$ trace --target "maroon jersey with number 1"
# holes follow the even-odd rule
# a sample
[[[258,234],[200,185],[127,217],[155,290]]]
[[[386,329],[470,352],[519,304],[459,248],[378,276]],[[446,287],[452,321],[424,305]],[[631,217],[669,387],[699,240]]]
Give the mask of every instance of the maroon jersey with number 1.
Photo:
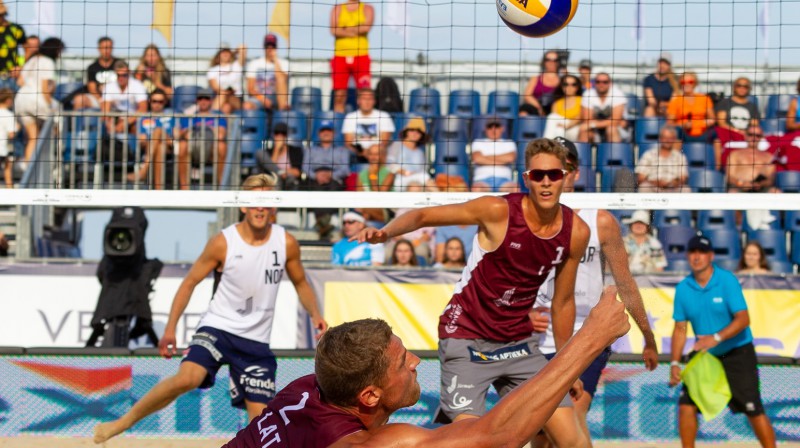
[[[358,418],[322,401],[321,393],[315,375],[311,374],[295,380],[278,393],[261,415],[255,418],[230,441],[222,448],[280,448],[285,447],[326,448],[342,438],[362,430],[366,429]]]

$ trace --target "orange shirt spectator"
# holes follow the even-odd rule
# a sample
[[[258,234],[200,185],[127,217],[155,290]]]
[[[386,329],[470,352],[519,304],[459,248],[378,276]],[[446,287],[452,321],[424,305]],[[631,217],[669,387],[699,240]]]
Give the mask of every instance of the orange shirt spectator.
[[[683,130],[685,137],[696,140],[702,138],[709,127],[714,124],[714,118],[713,103],[709,96],[695,92],[697,84],[697,78],[694,73],[688,72],[681,76],[680,83],[682,91],[672,97],[667,109],[668,124],[675,126]]]

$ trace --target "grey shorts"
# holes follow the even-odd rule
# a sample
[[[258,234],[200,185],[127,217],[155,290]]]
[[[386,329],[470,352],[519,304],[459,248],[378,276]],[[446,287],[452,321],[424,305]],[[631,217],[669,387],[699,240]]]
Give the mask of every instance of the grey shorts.
[[[439,343],[439,356],[441,364],[441,383],[440,402],[435,421],[441,423],[448,423],[461,414],[480,416],[486,412],[486,397],[490,384],[502,397],[528,379],[536,375],[548,362],[538,347],[539,336],[536,335],[520,341],[505,343],[480,339],[442,339]],[[570,396],[566,394],[559,407],[572,407],[572,402]]]

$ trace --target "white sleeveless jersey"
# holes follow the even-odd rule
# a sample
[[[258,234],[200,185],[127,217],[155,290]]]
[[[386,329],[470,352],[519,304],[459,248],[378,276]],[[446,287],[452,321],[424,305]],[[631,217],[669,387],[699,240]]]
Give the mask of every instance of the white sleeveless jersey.
[[[603,288],[603,268],[601,258],[601,247],[598,234],[597,224],[598,210],[594,209],[582,209],[577,213],[587,224],[590,229],[590,239],[585,253],[580,262],[577,273],[575,288],[576,315],[573,334],[581,328],[590,311],[598,302],[601,296]],[[535,307],[550,307],[554,289],[554,271],[552,271],[546,282],[546,287],[540,288]],[[550,325],[542,338],[540,349],[544,354],[556,353],[551,321]]]
[[[227,251],[220,279],[208,309],[201,319],[198,327],[209,326],[248,339],[264,343],[270,342],[276,300],[286,261],[286,233],[283,227],[273,224],[268,242],[259,246],[253,246],[245,242],[238,232],[235,225],[230,226],[221,231],[227,242]]]

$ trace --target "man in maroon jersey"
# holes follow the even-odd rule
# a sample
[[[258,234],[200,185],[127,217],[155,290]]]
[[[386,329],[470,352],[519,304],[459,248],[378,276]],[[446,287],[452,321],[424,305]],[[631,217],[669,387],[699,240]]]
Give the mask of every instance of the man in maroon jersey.
[[[542,369],[548,363],[538,348],[539,335],[532,335],[533,327],[528,315],[540,288],[551,270],[555,270],[555,287],[551,311],[556,349],[560,349],[572,334],[575,317],[574,291],[577,268],[588,244],[589,228],[571,209],[559,203],[564,184],[567,149],[550,139],[538,139],[529,143],[524,154],[528,170],[522,173],[529,193],[514,193],[498,197],[486,196],[461,204],[421,208],[402,215],[381,229],[366,228],[356,237],[358,241],[381,242],[423,227],[454,225],[479,225],[474,247],[451,300],[439,319],[439,355],[441,362],[441,392],[438,422],[447,422],[484,415],[486,394],[492,384],[502,397]],[[589,446],[589,441],[579,428],[570,397],[565,394],[560,407],[543,428],[559,447]],[[581,382],[577,380],[571,391],[577,400],[582,393]]]
[[[580,374],[608,345],[627,332],[630,326],[622,304],[616,300],[616,288],[608,287],[580,330],[538,374],[504,397],[494,408],[481,418],[464,420],[432,430],[406,424],[387,424],[390,416],[399,409],[415,404],[421,395],[415,369],[421,360],[405,349],[401,341],[383,320],[369,319],[346,323],[330,329],[323,336],[317,349],[314,374],[297,379],[279,392],[264,411],[222,448],[285,447],[323,448],[374,447],[398,447],[476,448],[501,446],[521,447],[542,427]]]

